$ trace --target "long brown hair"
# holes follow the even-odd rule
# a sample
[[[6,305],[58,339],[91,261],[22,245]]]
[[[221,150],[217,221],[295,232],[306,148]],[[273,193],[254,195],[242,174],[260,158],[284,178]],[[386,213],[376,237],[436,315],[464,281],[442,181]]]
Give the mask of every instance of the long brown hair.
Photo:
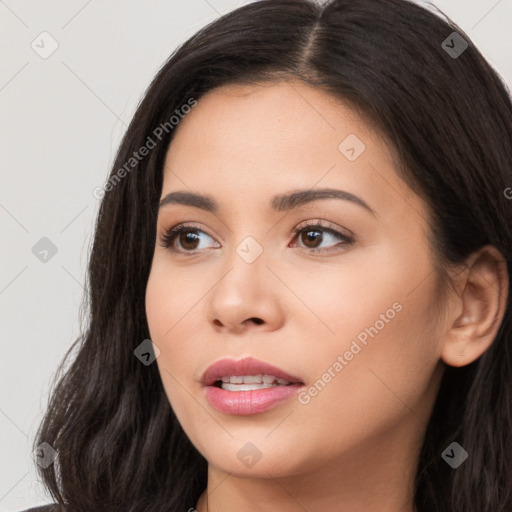
[[[261,0],[237,9],[207,25],[174,52],[152,81],[126,132],[110,174],[112,179],[138,149],[147,144],[155,129],[167,122],[154,148],[107,190],[102,198],[88,270],[87,325],[63,359],[34,447],[46,441],[59,453],[54,465],[37,468],[53,498],[70,511],[111,510],[140,512],[185,511],[194,506],[207,483],[207,463],[187,439],[167,400],[156,365],[143,365],[133,352],[149,336],[144,300],[156,235],[156,221],[165,153],[176,129],[168,125],[172,115],[190,101],[221,85],[297,77],[330,92],[369,119],[390,142],[397,157],[397,171],[431,208],[431,239],[443,284],[447,278],[443,270],[451,263],[459,263],[484,244],[493,244],[504,255],[510,276],[512,241],[512,203],[504,191],[512,185],[512,102],[505,85],[462,30],[451,21],[407,0],[333,0],[320,5],[311,0]],[[512,355],[510,292],[505,315],[494,343],[476,362],[462,368],[447,367],[424,440],[416,476],[415,506],[418,512],[510,512],[512,508]],[[469,451],[469,458],[455,471],[441,457],[443,450],[455,440]]]

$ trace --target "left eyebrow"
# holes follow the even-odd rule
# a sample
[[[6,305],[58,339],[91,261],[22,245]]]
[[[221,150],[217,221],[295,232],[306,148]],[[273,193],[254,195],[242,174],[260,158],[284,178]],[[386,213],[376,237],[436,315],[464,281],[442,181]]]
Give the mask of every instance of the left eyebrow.
[[[272,210],[277,211],[289,210],[316,200],[337,199],[348,201],[358,205],[364,208],[374,216],[378,215],[361,197],[346,191],[327,188],[321,189],[297,190],[289,193],[275,196],[271,199],[271,206]],[[159,208],[163,207],[170,204],[179,204],[199,208],[214,213],[219,211],[219,205],[211,196],[185,191],[177,191],[169,193],[160,201]]]
[[[278,211],[289,210],[304,204],[314,201],[324,199],[338,199],[348,201],[361,206],[373,215],[376,216],[376,212],[360,197],[347,191],[328,188],[318,189],[298,190],[282,195],[274,196],[271,203],[272,209]]]

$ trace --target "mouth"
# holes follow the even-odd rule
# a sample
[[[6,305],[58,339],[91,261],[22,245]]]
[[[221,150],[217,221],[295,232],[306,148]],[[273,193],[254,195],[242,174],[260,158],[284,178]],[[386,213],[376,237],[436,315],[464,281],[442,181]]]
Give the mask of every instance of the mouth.
[[[262,413],[274,408],[295,396],[304,383],[301,379],[292,375],[277,367],[256,359],[250,357],[239,360],[227,359],[216,362],[207,369],[203,375],[202,381],[205,391],[205,396],[211,406],[220,412],[231,415],[250,415]]]
[[[285,379],[281,379],[272,375],[264,375],[260,373],[259,375],[236,375],[224,377],[213,384],[215,387],[224,389],[228,391],[251,391],[257,389],[261,389],[274,388],[278,386],[289,386],[293,383]]]
[[[229,391],[248,391],[271,388],[281,386],[288,386],[296,384],[303,384],[300,382],[291,382],[285,379],[278,378],[273,375],[261,374],[256,375],[249,375],[225,376],[211,384],[214,386]]]
[[[228,359],[220,360],[213,364],[205,371],[201,380],[202,384],[206,386],[213,386],[230,391],[248,391],[268,388],[280,386],[299,385],[305,384],[301,379],[288,373],[277,367],[263,361],[251,357],[247,357],[240,360]]]

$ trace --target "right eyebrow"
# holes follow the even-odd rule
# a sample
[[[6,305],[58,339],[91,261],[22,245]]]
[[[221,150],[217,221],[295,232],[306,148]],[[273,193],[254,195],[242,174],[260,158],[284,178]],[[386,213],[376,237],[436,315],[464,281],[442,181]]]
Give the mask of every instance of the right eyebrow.
[[[210,212],[217,212],[219,208],[218,203],[210,196],[184,191],[175,191],[167,194],[160,202],[159,207],[160,209],[165,206],[171,204],[179,204],[203,209]]]

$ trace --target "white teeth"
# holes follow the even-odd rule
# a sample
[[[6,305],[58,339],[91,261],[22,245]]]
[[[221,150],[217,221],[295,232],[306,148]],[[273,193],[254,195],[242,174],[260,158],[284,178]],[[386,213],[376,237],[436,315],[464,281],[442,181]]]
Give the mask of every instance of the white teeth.
[[[274,387],[278,386],[277,385],[261,383],[251,384],[238,384],[226,383],[222,382],[222,389],[230,391],[248,391]]]
[[[222,377],[222,381],[221,388],[230,391],[247,391],[268,388],[280,385],[287,385],[291,383],[284,379],[274,377],[276,376],[259,374],[257,375],[235,376],[226,376]]]
[[[259,375],[233,376],[225,376],[221,379],[223,383],[240,384],[271,384],[277,381],[278,384],[283,385],[287,385],[291,383],[284,379],[276,378],[275,376],[269,375],[258,374]]]
[[[262,383],[262,374],[258,374],[260,375],[248,376],[244,376],[243,379],[244,384],[249,384]]]

